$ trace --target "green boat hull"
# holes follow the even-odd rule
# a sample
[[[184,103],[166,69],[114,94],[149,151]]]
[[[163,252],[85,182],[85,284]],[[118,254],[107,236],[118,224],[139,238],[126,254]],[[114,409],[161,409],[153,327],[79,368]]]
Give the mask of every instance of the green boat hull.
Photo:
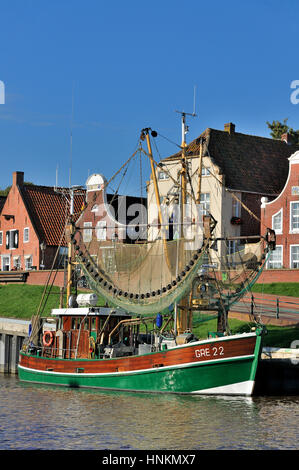
[[[83,387],[116,390],[145,392],[168,393],[215,394],[252,395],[261,346],[261,337],[257,335],[254,354],[246,356],[200,362],[127,372],[103,373],[71,373],[48,371],[43,371],[19,365],[19,377],[22,381],[66,386],[71,387]]]

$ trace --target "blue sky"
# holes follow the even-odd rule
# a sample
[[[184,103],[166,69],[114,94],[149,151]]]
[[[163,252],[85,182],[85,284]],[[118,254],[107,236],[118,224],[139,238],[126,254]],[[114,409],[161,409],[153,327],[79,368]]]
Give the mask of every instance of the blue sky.
[[[71,166],[71,184],[85,184],[88,174],[99,172],[109,178],[135,150],[140,131],[144,127],[151,127],[172,141],[181,143],[180,117],[174,110],[193,111],[193,90],[196,85],[196,110],[199,117],[189,119],[190,130],[186,140],[191,141],[207,127],[222,129],[226,122],[235,122],[237,131],[250,134],[270,136],[266,121],[289,119],[289,126],[299,129],[299,105],[290,103],[291,81],[299,80],[298,59],[298,29],[299,3],[295,0],[223,1],[165,0],[146,2],[131,0],[123,1],[79,0],[2,0],[0,4],[0,80],[5,83],[5,104],[0,105],[0,150],[1,160],[0,187],[4,188],[11,183],[13,170],[25,171],[25,180],[44,185],[54,185],[58,167],[58,185],[68,186]],[[160,156],[164,157],[177,151],[177,146],[159,137],[156,142]],[[131,177],[132,185],[137,182],[138,161]],[[69,143],[72,131],[72,151]]]

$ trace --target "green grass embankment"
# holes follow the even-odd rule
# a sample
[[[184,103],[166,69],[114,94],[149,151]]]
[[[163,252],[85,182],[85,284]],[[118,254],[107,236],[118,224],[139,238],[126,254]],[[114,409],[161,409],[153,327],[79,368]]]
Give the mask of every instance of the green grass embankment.
[[[258,284],[256,283],[251,289],[252,292],[260,293],[269,294],[280,296],[286,296],[299,297],[299,282],[297,283],[276,283],[262,284]]]
[[[60,295],[60,291],[59,287],[53,286],[49,294],[48,295],[49,289],[44,293],[45,289],[44,286],[20,284],[21,285],[13,284],[9,284],[5,285],[0,285],[0,317],[15,318],[27,320],[31,319],[32,315],[37,313],[42,299],[43,299],[40,312],[41,316],[48,316],[53,308],[59,308]],[[104,305],[104,300],[100,298],[99,305]],[[66,296],[64,296],[63,305],[66,305]]]
[[[264,338],[264,346],[271,347],[290,348],[291,343],[295,340],[299,340],[299,327],[293,326],[285,326],[267,325],[266,327],[267,333]],[[250,332],[252,327],[257,326],[253,323],[244,322],[233,318],[229,318],[229,326],[232,333],[235,334],[247,332]],[[210,320],[207,322],[205,322],[197,326],[193,330],[194,334],[199,338],[206,338],[208,333],[217,329],[216,324],[217,320]]]

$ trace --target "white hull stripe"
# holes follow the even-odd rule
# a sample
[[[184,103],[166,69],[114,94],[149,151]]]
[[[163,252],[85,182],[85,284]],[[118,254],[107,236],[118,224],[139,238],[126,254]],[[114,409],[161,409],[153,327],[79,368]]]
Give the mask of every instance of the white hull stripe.
[[[233,384],[206,389],[191,392],[189,393],[196,394],[214,394],[218,395],[222,394],[227,395],[252,395],[253,388],[255,382],[250,380]]]
[[[105,377],[110,376],[129,375],[143,373],[156,373],[162,371],[182,368],[191,367],[195,367],[224,362],[238,361],[243,360],[254,359],[254,354],[252,355],[231,357],[206,361],[201,361],[176,365],[159,367],[155,367],[146,369],[142,369],[130,371],[109,372],[95,373],[88,373],[64,372],[52,371],[35,369],[28,367],[21,366],[19,363],[18,367],[31,372],[38,373],[61,376],[62,375],[69,376],[73,376],[96,377],[103,376]],[[84,363],[80,366],[84,369]]]

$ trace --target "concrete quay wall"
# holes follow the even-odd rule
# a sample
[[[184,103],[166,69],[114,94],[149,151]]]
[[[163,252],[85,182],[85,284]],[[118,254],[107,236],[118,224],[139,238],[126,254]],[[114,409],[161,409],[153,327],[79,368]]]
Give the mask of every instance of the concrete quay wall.
[[[28,336],[29,322],[30,321],[3,318],[0,318],[0,373],[16,374],[19,360],[19,353],[22,347],[24,339]]]

